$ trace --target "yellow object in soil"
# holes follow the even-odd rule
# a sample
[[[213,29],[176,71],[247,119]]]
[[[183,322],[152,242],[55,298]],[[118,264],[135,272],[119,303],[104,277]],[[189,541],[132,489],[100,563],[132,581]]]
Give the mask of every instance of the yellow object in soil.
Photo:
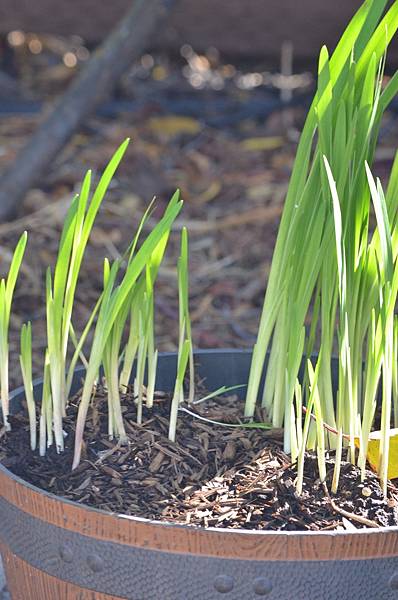
[[[398,428],[390,430],[390,443],[389,454],[388,477],[390,479],[398,478]],[[379,449],[380,445],[381,431],[374,431],[376,432],[371,432],[369,440],[367,456],[368,461],[374,471],[378,472],[379,456]],[[355,438],[355,445],[359,448],[360,445],[359,438]]]

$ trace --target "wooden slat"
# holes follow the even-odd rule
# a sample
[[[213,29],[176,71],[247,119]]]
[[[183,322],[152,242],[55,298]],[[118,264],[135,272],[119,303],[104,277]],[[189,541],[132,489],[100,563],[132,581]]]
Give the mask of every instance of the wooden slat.
[[[64,501],[49,494],[43,494],[31,486],[25,485],[15,478],[9,476],[7,470],[0,466],[0,495],[24,511],[51,524],[103,540],[170,552],[253,560],[328,560],[391,557],[398,556],[398,528],[378,530],[365,530],[352,533],[327,532],[323,533],[270,533],[226,531],[208,531],[196,528],[152,523],[132,518],[108,514],[69,502]]]
[[[8,588],[11,594],[12,600],[123,600],[122,598],[92,591],[77,586],[63,581],[49,575],[42,571],[38,570],[0,546],[2,554],[3,562],[6,573]]]

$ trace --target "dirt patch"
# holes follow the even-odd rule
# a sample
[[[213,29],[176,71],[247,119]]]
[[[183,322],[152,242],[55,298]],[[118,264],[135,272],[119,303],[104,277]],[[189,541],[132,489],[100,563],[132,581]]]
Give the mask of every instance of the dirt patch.
[[[52,447],[43,459],[29,449],[28,420],[22,414],[12,418],[12,433],[3,433],[0,442],[0,460],[10,470],[36,486],[65,498],[109,511],[196,526],[280,530],[327,530],[398,525],[398,490],[392,483],[389,487],[388,499],[384,499],[377,477],[373,472],[367,471],[365,481],[361,483],[359,469],[348,463],[343,463],[339,492],[331,498],[328,493],[333,472],[333,457],[328,457],[326,486],[319,481],[316,457],[309,455],[306,461],[303,493],[298,497],[295,488],[296,469],[282,449],[281,431],[224,426],[207,423],[183,411],[179,415],[176,444],[167,439],[170,398],[158,394],[153,411],[144,410],[144,423],[137,426],[135,404],[130,392],[123,399],[124,419],[130,443],[122,447],[107,437],[107,403],[105,390],[100,386],[88,414],[82,463],[75,471],[71,471],[74,434],[78,397],[71,400],[65,421],[66,443],[65,453],[58,456]],[[193,410],[203,417],[230,424],[238,424],[244,407],[236,397],[231,396],[195,406]]]

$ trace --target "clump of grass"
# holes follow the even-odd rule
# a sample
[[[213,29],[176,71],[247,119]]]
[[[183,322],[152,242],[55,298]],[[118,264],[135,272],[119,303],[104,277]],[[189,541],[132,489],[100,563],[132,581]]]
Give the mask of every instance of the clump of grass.
[[[155,390],[158,352],[155,343],[154,324],[155,320],[154,299],[156,280],[167,246],[172,226],[182,207],[179,191],[173,195],[160,221],[144,236],[143,232],[151,215],[153,202],[148,207],[124,256],[111,263],[105,257],[103,269],[103,289],[80,337],[76,335],[72,322],[74,299],[81,266],[92,227],[109,184],[127,148],[128,139],[118,149],[107,166],[90,201],[91,171],[85,176],[80,193],[73,199],[64,223],[54,273],[48,267],[46,275],[46,308],[48,345],[45,354],[43,383],[39,424],[39,452],[42,457],[55,441],[57,452],[62,452],[64,448],[63,422],[77,362],[81,359],[86,370],[77,417],[73,468],[77,467],[80,460],[87,411],[102,365],[108,394],[108,435],[122,443],[127,441],[121,405],[121,392],[125,392],[130,382],[135,361],[134,389],[137,408],[137,422],[141,422],[144,400],[147,408],[152,408]],[[190,372],[189,399],[193,400],[194,386],[194,371],[191,328],[188,303],[188,235],[184,228],[181,243],[181,254],[178,265],[180,344],[180,357],[176,383],[177,396],[180,402],[183,398],[183,381],[187,364]],[[26,233],[21,237],[14,254],[8,278],[0,282],[0,377],[4,424],[8,424],[8,330],[12,297],[27,240]],[[32,369],[32,330],[30,322],[22,327],[20,361],[29,416],[31,449],[35,451],[37,443],[36,407],[33,392]],[[88,359],[82,352],[90,331],[93,335]],[[129,330],[127,342],[122,351],[123,334],[129,320]],[[75,349],[71,353],[71,341]]]
[[[72,325],[72,317],[75,294],[81,266],[88,240],[97,214],[111,180],[127,148],[129,142],[128,138],[118,149],[107,166],[89,202],[91,183],[91,171],[87,172],[82,185],[80,193],[74,199],[66,217],[62,233],[53,278],[50,269],[47,270],[46,289],[48,354],[50,374],[53,422],[56,447],[59,453],[64,449],[64,438],[62,426],[62,421],[68,400],[67,393],[67,356]]]
[[[383,18],[385,0],[366,1],[351,21],[331,57],[325,47],[320,51],[317,92],[308,114],[299,145],[279,230],[256,343],[254,348],[245,409],[246,417],[253,417],[268,350],[268,365],[262,403],[275,427],[284,427],[284,447],[298,460],[299,472],[297,487],[301,489],[304,448],[317,449],[321,477],[325,476],[324,459],[326,446],[336,450],[336,465],[333,489],[337,490],[343,445],[348,448],[349,460],[357,462],[356,440],[360,439],[359,463],[364,474],[368,438],[374,422],[377,388],[382,380],[382,438],[379,473],[385,491],[391,406],[397,357],[394,329],[397,206],[393,199],[397,189],[397,160],[393,167],[386,199],[380,184],[373,181],[369,167],[373,162],[382,116],[398,89],[398,74],[394,75],[383,91],[382,84],[386,49],[398,26],[398,3],[394,2]],[[336,398],[332,382],[332,354],[335,343],[338,347],[339,367]],[[302,388],[297,382],[301,365],[315,350],[319,352],[315,371],[311,362],[304,362],[305,375]],[[372,207],[371,198],[378,227],[371,236],[370,221]],[[303,401],[307,409],[303,430],[301,423]],[[312,308],[311,324],[308,330],[305,325]],[[309,418],[312,410],[316,421],[315,427]]]
[[[105,349],[115,324],[122,313],[127,313],[126,308],[131,304],[131,296],[137,288],[137,282],[141,274],[147,267],[151,268],[151,258],[169,234],[171,226],[182,208],[182,202],[177,192],[171,200],[162,218],[149,234],[139,249],[131,258],[121,281],[118,285],[116,279],[120,269],[120,260],[116,260],[111,266],[106,264],[104,271],[104,288],[91,348],[89,359],[79,407],[76,428],[73,468],[77,467],[80,461],[85,421],[94,383],[97,377],[104,354]],[[113,419],[116,423],[119,436],[123,437],[123,427],[119,399],[112,404],[113,410]],[[118,359],[118,354],[114,354]]]

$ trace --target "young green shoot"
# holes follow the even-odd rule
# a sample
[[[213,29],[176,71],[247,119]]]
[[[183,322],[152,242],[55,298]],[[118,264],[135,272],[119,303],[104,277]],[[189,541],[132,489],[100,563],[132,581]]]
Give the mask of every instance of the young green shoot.
[[[1,392],[0,390],[1,399],[3,423],[8,431],[10,427],[8,420],[9,412],[9,343],[8,341],[11,310],[14,291],[26,247],[27,239],[27,234],[25,231],[20,238],[14,251],[11,262],[7,278],[0,281],[0,382]]]
[[[76,427],[74,456],[72,468],[76,468],[80,462],[82,447],[84,428],[92,391],[103,357],[104,350],[116,320],[132,293],[140,276],[145,269],[158,245],[169,233],[173,223],[182,208],[182,202],[177,192],[171,200],[160,222],[154,227],[131,260],[120,283],[116,286],[116,279],[121,265],[117,260],[110,268],[109,272],[106,276],[102,300],[94,333],[88,365],[79,407]]]
[[[176,436],[177,420],[179,408],[184,399],[184,389],[183,391],[185,373],[188,365],[190,350],[190,341],[184,338],[184,326],[183,326],[180,337],[180,341],[177,364],[177,371],[174,391],[172,399],[169,422],[169,439],[173,442],[175,442]]]
[[[41,405],[40,422],[39,445],[39,452],[40,456],[45,456],[46,452],[46,447],[51,447],[53,443],[53,437],[52,410],[51,393],[50,370],[48,350],[46,351],[45,356],[42,393]]]
[[[93,224],[110,182],[128,146],[128,138],[117,150],[105,170],[89,202],[91,183],[91,171],[86,174],[79,195],[75,197],[66,217],[61,237],[53,278],[49,269],[47,273],[46,284],[47,323],[48,350],[50,365],[51,387],[53,408],[54,432],[57,451],[61,452],[64,447],[64,438],[62,422],[67,402],[67,356],[72,319],[73,306],[78,279],[82,262]]]
[[[302,441],[298,449],[297,466],[297,471],[296,490],[300,496],[303,490],[304,474],[305,455],[311,420],[311,416],[314,404],[314,400],[315,396],[318,392],[318,377],[321,363],[319,359],[314,372],[310,359],[307,362],[307,368],[311,378],[310,389],[310,393],[307,405],[301,437]]]
[[[119,384],[119,351],[125,323],[127,319],[129,306],[127,299],[115,319],[109,336],[104,346],[102,362],[104,367],[104,371],[108,395],[108,435],[111,440],[115,435],[122,444],[126,443],[127,438],[122,415]],[[109,262],[106,258],[104,264],[104,290],[105,290],[109,279],[111,270]]]
[[[154,316],[155,286],[160,266],[163,260],[169,237],[168,230],[160,240],[149,259],[144,272],[141,276],[135,287],[130,299],[130,326],[128,340],[124,352],[124,357],[119,386],[125,392],[130,381],[134,361],[136,357],[136,372],[134,380],[134,394],[137,407],[137,422],[141,424],[144,396],[146,408],[152,408],[155,390],[158,354],[155,344],[155,321]],[[130,261],[133,258],[142,229],[150,214],[152,207],[152,202],[141,221],[130,252]],[[144,385],[145,373],[145,366],[147,373],[147,386]],[[177,198],[179,193],[177,192],[173,199]]]
[[[30,430],[30,441],[32,452],[36,449],[37,424],[36,423],[36,409],[33,389],[32,368],[32,335],[31,324],[29,321],[28,324],[23,324],[21,331],[20,352],[20,356],[19,356],[22,375],[29,418]]]
[[[189,376],[188,403],[192,403],[195,395],[195,372],[191,324],[189,308],[189,260],[188,237],[187,229],[183,227],[181,235],[181,247],[180,256],[178,262],[179,314],[179,326],[181,331],[184,323],[185,329],[185,335],[190,344],[189,351]]]
[[[132,298],[130,308],[130,319],[128,339],[124,350],[122,371],[121,371],[119,384],[121,391],[126,392],[131,379],[131,376],[135,359],[137,354],[140,341],[140,334],[139,330],[140,320],[140,310],[139,308],[142,301],[139,294],[135,293]]]
[[[123,360],[119,384],[122,392],[126,392],[130,382],[134,363],[138,350],[140,342],[140,335],[139,331],[140,323],[140,314],[142,310],[143,295],[145,288],[144,278],[142,275],[140,280],[135,287],[134,291],[131,295],[129,317],[130,319],[128,339],[123,352]],[[129,253],[129,262],[130,262],[136,250],[139,239],[145,224],[150,216],[155,198],[153,199],[140,222]],[[156,279],[156,273],[152,274]]]
[[[178,278],[179,302],[179,338],[177,362],[177,373],[170,412],[169,435],[169,439],[174,442],[176,438],[177,419],[179,407],[184,402],[184,380],[186,371],[189,364],[189,382],[188,403],[192,403],[194,399],[195,388],[194,387],[194,360],[190,317],[189,310],[188,269],[188,236],[186,228],[183,228],[181,238],[181,250],[177,268]]]

